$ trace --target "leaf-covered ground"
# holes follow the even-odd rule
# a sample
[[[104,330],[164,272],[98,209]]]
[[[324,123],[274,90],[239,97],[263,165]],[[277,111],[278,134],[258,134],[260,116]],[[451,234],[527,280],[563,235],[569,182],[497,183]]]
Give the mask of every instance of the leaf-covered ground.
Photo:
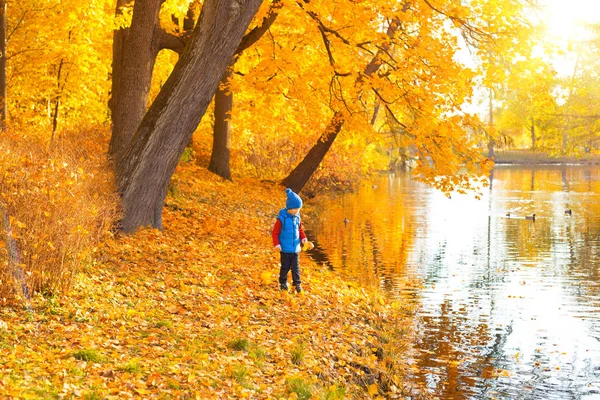
[[[357,287],[301,254],[301,268],[305,291],[299,294],[278,291],[278,254],[273,251],[270,234],[275,217],[285,200],[283,187],[256,181],[225,182],[199,167],[187,166],[178,170],[171,185],[164,212],[164,231],[145,229],[132,236],[117,237],[96,250],[93,262],[80,274],[69,296],[35,296],[29,307],[0,309],[0,396],[8,398],[253,398],[398,398],[417,391],[403,383],[404,361],[409,351],[410,321],[403,304],[391,303],[374,290]]]

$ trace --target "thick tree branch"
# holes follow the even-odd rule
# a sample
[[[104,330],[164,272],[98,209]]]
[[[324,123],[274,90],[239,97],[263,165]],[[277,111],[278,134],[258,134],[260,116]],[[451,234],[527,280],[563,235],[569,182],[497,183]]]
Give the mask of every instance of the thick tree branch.
[[[350,72],[344,73],[336,71],[335,62],[331,48],[331,43],[327,35],[328,33],[334,35],[346,45],[351,46],[351,44],[349,40],[345,38],[336,30],[328,27],[324,24],[316,13],[311,11],[306,11],[307,15],[309,15],[317,24],[327,51],[329,59],[330,64],[334,70],[334,74],[337,76],[349,76],[352,74]],[[304,10],[304,5],[299,2],[296,3]],[[363,49],[364,44],[362,43],[356,46]],[[309,1],[305,0],[303,1],[306,3]]]
[[[168,49],[181,54],[190,38],[195,25],[194,7],[197,2],[192,2],[189,6],[185,17],[183,21],[183,31],[179,34],[174,34],[166,32],[160,25],[160,21],[157,21],[157,31],[159,47],[159,50]],[[175,24],[179,26],[179,19],[172,15],[172,19]],[[161,4],[165,2],[165,0],[161,0]]]
[[[243,37],[240,44],[236,50],[235,55],[239,54],[254,44],[267,32],[274,22],[278,15],[280,10],[283,6],[281,0],[274,0],[266,16],[264,17],[261,25],[254,28]]]
[[[188,39],[189,35],[180,36],[166,32],[166,31],[160,27],[158,32],[159,38],[159,50],[166,49],[172,50],[180,54],[184,49]]]

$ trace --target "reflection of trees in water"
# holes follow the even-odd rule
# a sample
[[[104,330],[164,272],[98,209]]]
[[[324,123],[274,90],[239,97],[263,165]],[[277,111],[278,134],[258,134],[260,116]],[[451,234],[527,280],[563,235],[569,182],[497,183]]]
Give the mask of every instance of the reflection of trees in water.
[[[418,347],[422,350],[416,365],[420,371],[416,378],[422,385],[428,387],[439,399],[464,399],[471,398],[476,395],[485,397],[487,393],[493,391],[496,383],[497,372],[502,361],[507,340],[512,331],[512,325],[507,326],[503,331],[492,336],[486,318],[475,324],[469,312],[471,305],[465,303],[455,308],[451,299],[446,299],[440,304],[439,315],[428,315],[421,317],[421,324],[424,328],[428,328],[421,337]]]
[[[381,267],[382,262],[376,235],[374,232],[373,225],[371,221],[367,219],[364,223],[365,229],[364,227],[363,245],[369,240],[369,246],[367,247],[371,249],[371,257],[372,255],[371,263],[375,276],[380,277],[382,272]]]
[[[331,266],[360,281],[376,284],[394,297],[398,296],[406,282],[406,264],[409,251],[414,240],[413,222],[415,215],[406,212],[403,193],[412,190],[402,186],[403,179],[382,179],[378,185],[366,185],[360,188],[358,194],[350,194],[331,199],[324,199],[319,205],[319,221],[313,221],[316,245],[324,254],[315,254],[314,259],[323,263],[325,253]]]
[[[331,270],[335,269],[333,265],[329,259],[328,255],[321,247],[317,239],[314,239],[314,235],[312,230],[305,229],[305,232],[308,238],[311,238],[315,247],[311,250],[309,254],[311,258],[321,265],[325,265]]]
[[[421,372],[416,378],[420,383],[427,386],[439,399],[491,398],[496,387],[498,371],[508,367],[503,364],[505,357],[505,348],[507,340],[512,332],[512,322],[500,332],[492,334],[488,321],[494,320],[497,302],[502,300],[496,300],[498,283],[503,281],[507,271],[497,268],[492,256],[492,240],[493,220],[490,215],[487,219],[487,240],[478,246],[485,246],[485,265],[470,272],[468,285],[469,301],[453,307],[453,300],[446,298],[440,305],[439,314],[436,309],[422,317],[420,324],[423,330],[418,347],[422,352],[418,361],[418,367]],[[445,255],[446,243],[442,243],[435,251],[434,262],[428,269],[429,280],[434,283],[447,266],[449,261]],[[478,243],[473,243],[473,254],[481,254],[483,249],[477,249]],[[476,310],[481,307],[487,307],[485,311]],[[486,305],[485,299],[490,299]]]
[[[522,378],[512,377],[512,383],[497,380],[496,371],[512,365],[506,353],[506,343],[513,326],[490,327],[492,321],[504,318],[499,314],[505,299],[498,297],[498,287],[504,287],[517,268],[527,265],[542,281],[547,277],[563,286],[562,292],[566,294],[565,302],[574,306],[599,307],[597,297],[600,293],[600,200],[600,167],[578,168],[553,167],[544,169],[497,169],[490,175],[489,200],[487,220],[487,238],[473,245],[472,258],[466,264],[473,263],[465,285],[456,289],[470,293],[469,300],[453,300],[452,295],[442,300],[431,297],[436,309],[421,318],[417,327],[422,333],[416,347],[424,350],[416,361],[424,373],[415,376],[421,383],[430,385],[437,396],[444,399],[491,398],[493,390],[520,393],[515,385]],[[424,200],[415,190],[415,186],[403,186],[393,181],[385,194],[365,186],[359,194],[330,202],[325,206],[327,219],[315,229],[317,248],[333,267],[341,269],[361,280],[375,281],[393,295],[408,293],[401,289],[406,282],[408,255],[419,265],[419,276],[424,282],[441,285],[447,278],[451,251],[449,242],[442,240],[433,247],[415,246],[415,234],[427,238],[428,209],[419,203]],[[548,387],[547,376],[527,378],[537,399],[544,398],[541,391]],[[590,317],[588,326],[591,336],[600,339],[598,320]],[[548,364],[548,355],[535,353],[529,361]],[[412,287],[408,292],[419,302],[427,295]],[[538,215],[537,221],[527,221],[522,218],[534,212]],[[506,211],[513,211],[518,218],[505,218]],[[573,208],[573,216],[564,215],[564,208]],[[349,218],[350,222],[344,225],[344,218]]]

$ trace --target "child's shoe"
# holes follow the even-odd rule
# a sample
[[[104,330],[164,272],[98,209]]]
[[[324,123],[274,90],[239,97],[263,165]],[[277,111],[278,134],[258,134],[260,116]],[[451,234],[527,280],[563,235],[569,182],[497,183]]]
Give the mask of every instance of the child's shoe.
[[[288,291],[288,285],[286,284],[280,284],[280,290],[283,291]]]
[[[295,289],[297,293],[298,293],[302,292],[302,288],[300,284],[299,284],[295,286]]]

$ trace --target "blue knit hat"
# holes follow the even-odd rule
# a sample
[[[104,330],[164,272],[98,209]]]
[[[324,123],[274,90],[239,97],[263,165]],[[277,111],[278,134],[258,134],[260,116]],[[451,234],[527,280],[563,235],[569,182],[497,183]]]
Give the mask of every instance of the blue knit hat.
[[[286,205],[286,209],[292,209],[301,208],[303,203],[301,198],[289,188],[286,189],[287,198]]]

